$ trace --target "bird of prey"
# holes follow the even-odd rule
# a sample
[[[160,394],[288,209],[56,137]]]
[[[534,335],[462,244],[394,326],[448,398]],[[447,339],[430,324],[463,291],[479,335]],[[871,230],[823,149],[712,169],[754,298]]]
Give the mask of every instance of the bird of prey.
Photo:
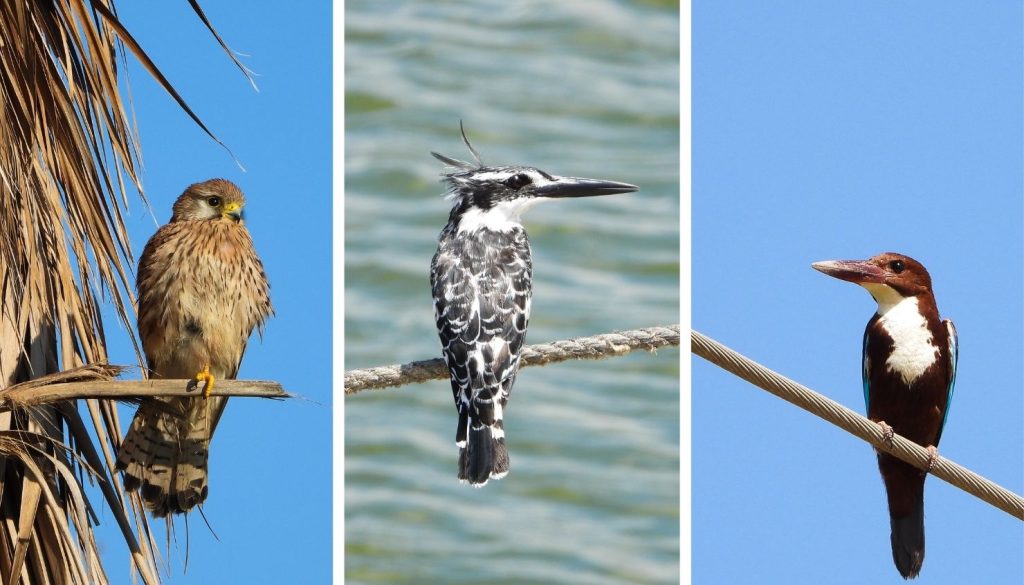
[[[868,418],[880,425],[889,439],[896,433],[927,448],[931,454],[928,469],[933,465],[951,401],[957,366],[958,340],[952,321],[940,319],[929,274],[922,264],[902,254],[884,253],[863,261],[829,261],[812,264],[814,268],[826,274],[864,287],[877,302],[877,311],[867,324],[863,341],[863,382]],[[878,463],[886,490],[890,517],[892,556],[899,573],[906,579],[917,577],[923,564],[925,549],[923,490],[927,473],[884,452],[878,452]]]
[[[150,378],[205,380],[202,396],[172,397],[143,401],[118,452],[116,468],[124,471],[125,489],[138,490],[147,508],[156,516],[186,512],[204,501],[208,492],[207,464],[209,443],[227,402],[227,397],[210,397],[215,378],[235,379],[252,329],[262,330],[265,321],[272,313],[267,277],[243,221],[244,195],[236,185],[221,178],[190,185],[174,204],[172,220],[156,232],[143,249],[137,277],[138,299],[138,325]]]
[[[443,176],[453,205],[431,264],[431,280],[435,318],[459,416],[455,442],[460,449],[457,474],[460,481],[480,488],[490,479],[501,479],[510,471],[503,420],[504,413],[520,362],[531,308],[532,286],[532,260],[528,237],[520,222],[520,213],[536,202],[557,198],[605,195],[637,191],[637,186],[616,182],[557,176],[529,166],[484,166],[463,131],[462,138],[476,160],[476,165],[432,152],[434,156],[454,169]]]

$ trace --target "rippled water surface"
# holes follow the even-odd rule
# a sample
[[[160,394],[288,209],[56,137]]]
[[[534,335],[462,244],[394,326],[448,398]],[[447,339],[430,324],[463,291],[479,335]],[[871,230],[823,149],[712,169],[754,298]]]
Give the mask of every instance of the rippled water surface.
[[[551,173],[625,181],[641,186],[635,194],[549,203],[533,208],[525,217],[534,252],[534,300],[528,343],[679,322],[678,5],[672,2],[394,2],[365,0],[346,3],[345,368],[350,369],[439,357],[439,345],[433,323],[428,270],[448,209],[438,177],[443,167],[428,154],[432,149],[459,158],[470,158],[458,135],[459,119],[487,164],[533,164]],[[442,381],[358,394],[346,399],[345,570],[348,583],[676,583],[679,577],[678,348],[595,362],[573,362],[521,371],[505,418],[512,463],[511,475],[477,490],[456,481],[455,413],[449,383]]]

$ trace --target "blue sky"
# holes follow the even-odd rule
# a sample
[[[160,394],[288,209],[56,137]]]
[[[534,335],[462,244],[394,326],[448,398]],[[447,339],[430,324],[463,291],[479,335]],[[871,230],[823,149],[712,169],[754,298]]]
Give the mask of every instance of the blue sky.
[[[203,2],[205,12],[227,42],[258,75],[259,92],[254,91],[185,2],[155,3],[121,2],[117,6],[123,22],[201,118],[234,153],[247,170],[243,172],[226,151],[208,139],[130,56],[128,70],[144,155],[144,187],[152,205],[152,215],[137,197],[132,199],[128,224],[136,259],[156,226],[169,220],[171,203],[189,184],[217,176],[236,181],[247,195],[246,220],[269,277],[276,316],[269,321],[264,339],[251,338],[239,377],[276,380],[302,398],[281,402],[233,398],[212,442],[210,492],[204,511],[218,537],[214,537],[197,514],[190,517],[188,570],[184,573],[185,525],[179,521],[168,583],[312,583],[329,581],[331,561],[331,175],[331,8],[327,2],[296,3],[283,12],[279,6],[245,9],[221,3]],[[129,583],[128,561],[112,518],[106,515],[98,532],[112,583]],[[133,363],[126,331],[108,317],[107,332],[113,363]],[[161,520],[153,526],[159,542],[164,540],[164,526]],[[121,411],[125,428],[133,411],[126,406]]]
[[[693,68],[692,327],[857,411],[864,412],[859,369],[861,334],[876,305],[864,290],[811,270],[816,260],[865,258],[883,251],[901,251],[921,261],[931,272],[939,308],[959,329],[961,353],[956,392],[939,453],[1018,493],[1024,492],[1023,401],[1024,193],[1022,189],[1022,4],[992,4],[859,2],[775,2],[768,4],[699,1],[693,6]],[[892,563],[884,491],[870,447],[842,431],[694,357],[692,377],[693,582],[902,583]],[[933,477],[925,485],[926,558],[918,583],[1019,583],[1024,577],[1024,532],[1020,521]]]

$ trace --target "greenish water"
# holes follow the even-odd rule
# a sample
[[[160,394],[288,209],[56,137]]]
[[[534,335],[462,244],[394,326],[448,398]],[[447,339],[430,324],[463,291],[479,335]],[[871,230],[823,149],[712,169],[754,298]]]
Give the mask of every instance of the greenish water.
[[[664,2],[411,2],[349,1],[346,6],[345,367],[349,369],[439,357],[429,286],[429,264],[449,209],[438,178],[442,169],[429,150],[469,159],[458,135],[459,118],[487,164],[533,164],[551,173],[631,182],[642,187],[637,194],[542,204],[525,215],[534,253],[534,300],[528,342],[535,343],[679,321],[678,5]],[[521,371],[505,417],[512,465],[511,475],[477,490],[456,481],[455,412],[447,381],[356,394],[345,402],[345,570],[347,583],[677,583],[679,578],[678,348],[595,362],[573,362]]]

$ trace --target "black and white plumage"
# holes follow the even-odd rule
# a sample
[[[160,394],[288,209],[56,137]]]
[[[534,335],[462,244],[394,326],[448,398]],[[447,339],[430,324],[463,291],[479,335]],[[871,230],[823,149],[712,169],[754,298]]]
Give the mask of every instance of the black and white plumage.
[[[474,164],[431,153],[454,170],[443,175],[453,206],[431,265],[431,280],[436,323],[450,375],[455,404],[459,414],[455,443],[460,447],[458,479],[478,487],[508,474],[509,460],[505,439],[504,413],[518,369],[530,315],[532,291],[532,261],[529,241],[519,215],[534,203],[551,198],[579,197],[634,192],[638,188],[631,184],[552,175],[534,167],[517,166],[485,167],[463,132],[463,139],[476,159]]]

